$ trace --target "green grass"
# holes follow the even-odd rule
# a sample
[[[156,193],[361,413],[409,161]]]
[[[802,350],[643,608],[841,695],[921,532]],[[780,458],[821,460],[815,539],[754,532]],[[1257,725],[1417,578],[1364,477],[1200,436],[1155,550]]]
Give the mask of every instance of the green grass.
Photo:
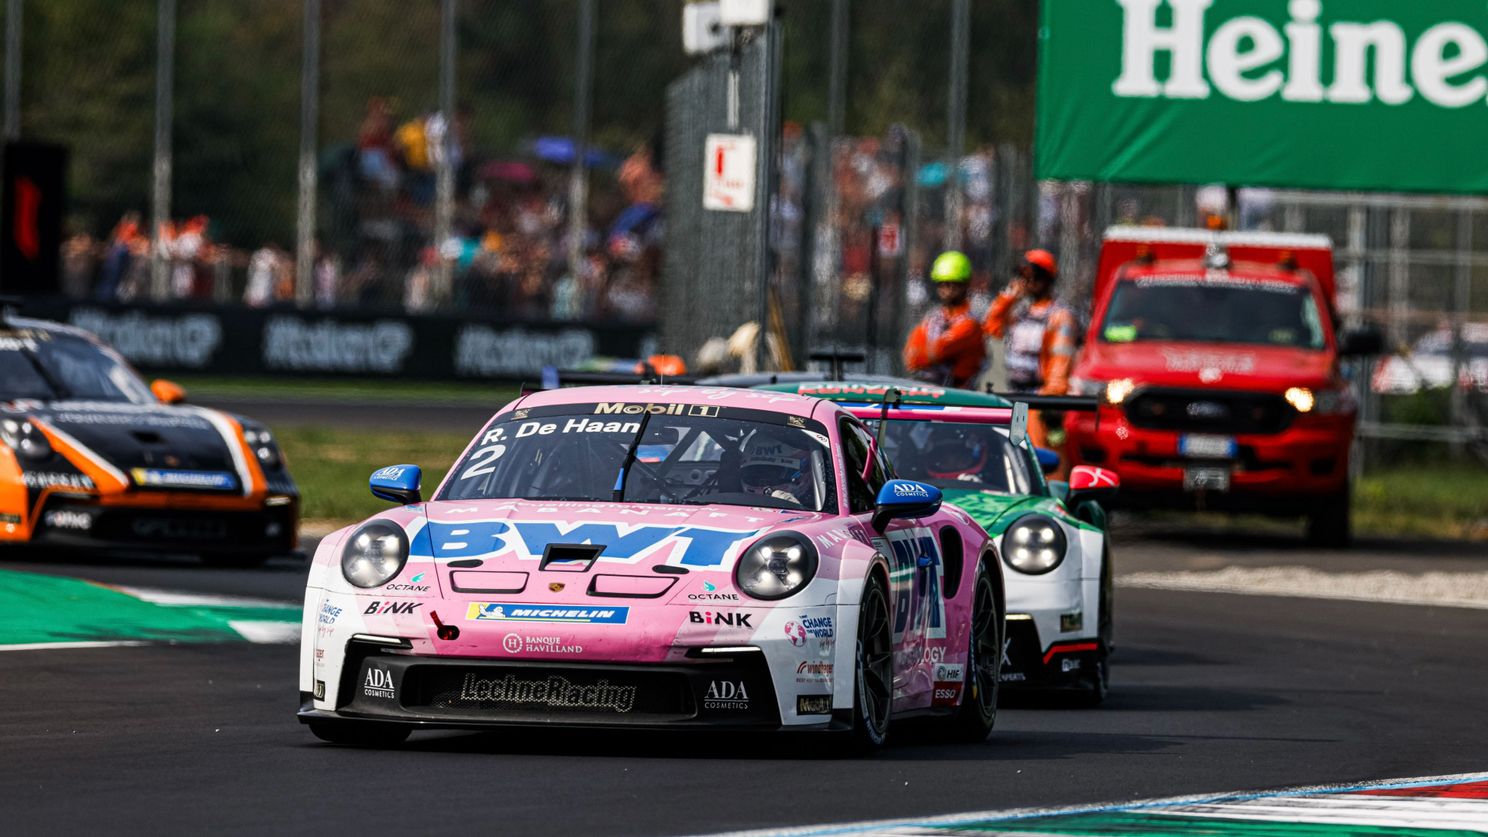
[[[388,507],[386,503],[371,496],[366,485],[370,472],[384,465],[410,463],[423,467],[425,492],[432,492],[470,438],[463,433],[308,427],[285,427],[277,433],[302,492],[304,518],[321,523],[350,523]],[[1488,467],[1472,461],[1452,464],[1402,466],[1370,473],[1356,484],[1353,509],[1355,532],[1364,535],[1488,539]],[[1290,526],[1288,522],[1221,518],[1228,524]]]
[[[324,427],[287,427],[275,431],[302,495],[302,516],[308,521],[350,523],[387,508],[389,504],[372,496],[368,488],[368,479],[373,469],[392,464],[416,464],[423,469],[423,486],[426,493],[431,493],[471,438],[465,433],[361,429],[336,429]]]
[[[1401,466],[1368,474],[1356,483],[1353,509],[1355,530],[1361,533],[1381,535],[1405,535],[1444,538],[1488,539],[1488,467],[1474,459],[1450,464]]]
[[[199,376],[179,376],[171,379],[186,389],[189,397],[199,401],[222,397],[272,398],[359,401],[374,397],[383,400],[465,402],[477,404],[504,404],[517,396],[519,387],[507,384],[442,382],[399,380],[378,381],[365,379],[273,378]]]

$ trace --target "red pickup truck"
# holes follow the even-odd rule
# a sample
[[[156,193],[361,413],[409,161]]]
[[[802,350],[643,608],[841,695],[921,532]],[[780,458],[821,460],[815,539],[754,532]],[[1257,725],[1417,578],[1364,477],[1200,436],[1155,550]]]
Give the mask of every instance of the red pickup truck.
[[[1372,330],[1339,332],[1333,301],[1336,290],[1331,243],[1325,236],[1117,227],[1106,232],[1095,284],[1092,324],[1071,381],[1074,394],[1102,397],[1099,413],[1071,413],[1066,417],[1067,452],[1074,462],[1116,468],[1122,476],[1122,504],[1128,507],[1194,508],[1306,516],[1310,541],[1338,547],[1349,542],[1350,455],[1357,407],[1351,386],[1342,375],[1341,357],[1378,353],[1383,338]]]

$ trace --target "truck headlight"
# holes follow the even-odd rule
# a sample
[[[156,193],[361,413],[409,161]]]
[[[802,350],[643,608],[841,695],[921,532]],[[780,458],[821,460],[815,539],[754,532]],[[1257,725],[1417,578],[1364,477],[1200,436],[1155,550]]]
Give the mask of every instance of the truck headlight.
[[[375,520],[362,526],[348,538],[343,548],[341,563],[344,576],[349,583],[359,588],[374,588],[387,583],[401,571],[408,556],[409,542],[403,528],[389,521]]]
[[[818,563],[817,551],[808,539],[794,534],[776,534],[763,540],[746,550],[737,562],[734,573],[736,586],[753,598],[764,600],[784,599],[800,591],[814,578]]]
[[[1354,408],[1356,403],[1350,390],[1345,386],[1315,390],[1303,387],[1292,387],[1285,391],[1284,398],[1299,414],[1314,413],[1320,415],[1334,415],[1347,412]]]
[[[1067,540],[1060,525],[1053,519],[1043,515],[1034,514],[1024,516],[1011,525],[1002,538],[1002,553],[1004,562],[1013,569],[1024,574],[1034,575],[1047,573],[1058,567],[1064,558],[1067,550]]]

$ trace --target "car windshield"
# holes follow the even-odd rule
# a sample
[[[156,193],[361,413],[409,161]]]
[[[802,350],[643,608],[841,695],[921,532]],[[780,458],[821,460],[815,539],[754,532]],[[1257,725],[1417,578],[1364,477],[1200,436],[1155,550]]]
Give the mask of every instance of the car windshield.
[[[915,420],[890,420],[881,440],[884,450],[894,464],[898,477],[929,483],[941,488],[970,489],[1012,494],[1030,494],[1033,490],[1025,456],[1011,444],[1003,429],[996,425]],[[876,430],[877,421],[870,421],[869,425]]]
[[[75,400],[114,401],[141,404],[154,403],[149,389],[137,375],[116,357],[89,341],[69,334],[38,330],[23,329],[9,332],[0,332],[0,399]]]
[[[1121,282],[1116,286],[1100,333],[1103,340],[1112,343],[1144,341],[1188,341],[1266,345],[1318,350],[1325,347],[1325,336],[1320,313],[1312,294],[1304,287],[1274,282],[1202,279],[1191,277],[1153,277]]]
[[[818,423],[780,414],[705,405],[600,403],[511,411],[489,427],[454,469],[440,500],[511,499],[679,504],[714,504],[820,511],[836,508],[834,481],[825,429]]]

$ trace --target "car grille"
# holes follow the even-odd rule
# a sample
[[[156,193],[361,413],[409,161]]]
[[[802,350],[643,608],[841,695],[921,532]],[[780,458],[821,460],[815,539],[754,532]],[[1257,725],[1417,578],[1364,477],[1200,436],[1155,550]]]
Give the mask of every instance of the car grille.
[[[487,667],[479,668],[411,666],[405,681],[405,707],[437,715],[466,716],[497,716],[511,720],[585,719],[611,722],[643,717],[652,720],[691,717],[697,713],[684,676],[674,673]]]
[[[1128,422],[1135,427],[1147,429],[1226,434],[1274,434],[1285,430],[1296,416],[1296,411],[1280,395],[1247,392],[1165,389],[1142,389],[1127,401],[1124,408]]]

